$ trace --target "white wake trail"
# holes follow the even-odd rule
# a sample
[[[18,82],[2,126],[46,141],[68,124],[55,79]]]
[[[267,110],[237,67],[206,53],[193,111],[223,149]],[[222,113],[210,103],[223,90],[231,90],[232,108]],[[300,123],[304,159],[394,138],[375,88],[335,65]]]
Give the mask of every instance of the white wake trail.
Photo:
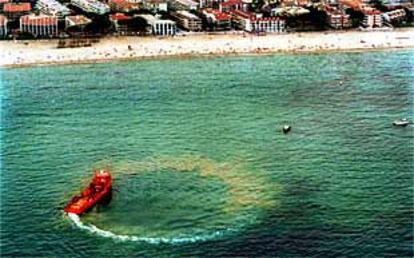
[[[73,213],[68,213],[68,216],[71,220],[78,228],[89,231],[91,233],[98,235],[102,237],[111,238],[118,241],[123,241],[144,242],[154,244],[167,243],[171,244],[188,243],[192,243],[200,241],[206,241],[222,235],[226,232],[224,231],[216,231],[207,235],[200,236],[184,237],[171,238],[157,237],[142,237],[126,235],[119,235],[107,230],[103,230],[99,228],[92,224],[84,224],[78,215]]]

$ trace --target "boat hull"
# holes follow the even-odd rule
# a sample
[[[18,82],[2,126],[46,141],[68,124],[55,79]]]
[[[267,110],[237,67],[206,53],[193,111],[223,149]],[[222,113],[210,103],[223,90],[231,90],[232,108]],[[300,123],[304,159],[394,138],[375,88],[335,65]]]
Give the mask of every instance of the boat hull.
[[[405,127],[410,123],[408,122],[393,122],[394,127],[395,126]]]
[[[102,203],[108,205],[112,198],[112,178],[110,173],[106,171],[101,171],[95,173],[91,183],[85,188],[83,190],[80,195],[74,196],[70,202],[63,208],[66,213],[73,213],[79,215],[91,210],[98,204]]]

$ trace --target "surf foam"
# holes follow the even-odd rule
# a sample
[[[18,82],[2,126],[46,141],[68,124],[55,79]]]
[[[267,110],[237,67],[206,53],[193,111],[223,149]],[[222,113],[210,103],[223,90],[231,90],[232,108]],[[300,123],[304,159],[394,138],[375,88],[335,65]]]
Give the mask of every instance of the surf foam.
[[[147,237],[128,235],[119,235],[114,233],[110,231],[101,229],[92,224],[84,224],[78,215],[73,213],[68,213],[68,216],[73,223],[79,228],[87,231],[91,233],[102,237],[111,238],[118,241],[123,241],[144,242],[152,244],[168,243],[169,244],[192,243],[200,241],[204,241],[211,240],[215,238],[223,235],[226,231],[216,231],[212,233],[205,235],[201,236],[181,237],[170,238],[160,237]]]

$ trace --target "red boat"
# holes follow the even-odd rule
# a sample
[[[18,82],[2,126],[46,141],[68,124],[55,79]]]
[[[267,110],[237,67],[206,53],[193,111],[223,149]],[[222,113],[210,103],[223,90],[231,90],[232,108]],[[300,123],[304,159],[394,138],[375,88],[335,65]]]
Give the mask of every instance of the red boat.
[[[74,213],[80,215],[85,212],[93,208],[97,204],[103,202],[109,202],[112,195],[112,177],[110,172],[106,170],[101,170],[99,171],[95,171],[92,181],[81,193],[80,195],[74,196],[70,202],[65,206],[64,211],[67,213]]]

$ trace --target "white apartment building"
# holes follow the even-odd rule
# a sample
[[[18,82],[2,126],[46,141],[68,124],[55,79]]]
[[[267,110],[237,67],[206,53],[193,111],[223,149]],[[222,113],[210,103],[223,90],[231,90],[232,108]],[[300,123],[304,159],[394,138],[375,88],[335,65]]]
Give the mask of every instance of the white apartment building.
[[[176,34],[176,30],[177,30],[175,22],[170,20],[163,20],[156,17],[152,15],[142,14],[144,15],[137,15],[145,19],[150,26],[151,26],[151,30],[152,34],[156,35],[165,36],[172,36]]]
[[[363,26],[366,28],[380,28],[383,26],[383,22],[382,13],[377,10],[363,10],[364,16],[363,22]]]
[[[248,32],[264,32],[268,33],[277,32],[282,32],[286,31],[286,24],[285,20],[278,17],[261,17],[256,14],[252,13],[245,12],[238,10],[234,10],[232,13],[233,20],[235,25],[238,29],[242,29]]]
[[[38,0],[37,3],[37,8],[43,13],[47,15],[57,16],[59,19],[63,19],[66,16],[70,15],[70,10],[65,6],[58,2],[54,0]]]
[[[23,32],[27,32],[33,34],[35,37],[44,36],[54,37],[58,35],[58,19],[56,16],[36,15],[25,15],[20,18],[20,31]]]
[[[197,10],[199,7],[199,3],[191,0],[173,0],[169,3],[171,3],[171,7],[172,6],[177,10]]]
[[[168,10],[168,2],[165,0],[144,0],[143,3],[143,7],[146,9],[151,10],[155,12],[162,11],[167,12]]]
[[[94,0],[71,0],[72,5],[73,5],[85,11],[102,15],[106,13],[110,12],[110,7],[107,5],[101,2]]]
[[[178,25],[187,30],[192,31],[201,31],[202,29],[202,20],[197,16],[187,11],[178,11],[176,12],[171,14],[177,22]]]

